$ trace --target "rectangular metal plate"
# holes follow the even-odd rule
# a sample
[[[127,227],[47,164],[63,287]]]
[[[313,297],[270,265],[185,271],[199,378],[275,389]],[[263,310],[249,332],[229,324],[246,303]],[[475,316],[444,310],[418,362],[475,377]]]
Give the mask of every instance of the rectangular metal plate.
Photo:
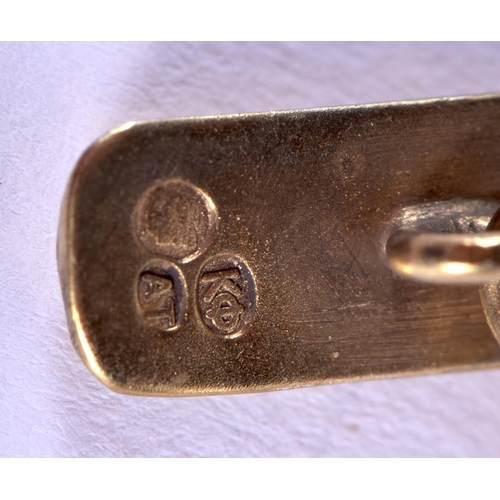
[[[463,198],[500,199],[500,97],[484,96],[297,111],[179,119],[126,125],[97,141],[81,158],[71,179],[63,207],[58,246],[61,282],[71,331],[78,351],[91,370],[107,385],[120,392],[160,395],[195,395],[260,391],[366,378],[500,365],[500,348],[486,324],[476,287],[433,286],[396,278],[384,261],[383,247],[393,215],[406,205]]]

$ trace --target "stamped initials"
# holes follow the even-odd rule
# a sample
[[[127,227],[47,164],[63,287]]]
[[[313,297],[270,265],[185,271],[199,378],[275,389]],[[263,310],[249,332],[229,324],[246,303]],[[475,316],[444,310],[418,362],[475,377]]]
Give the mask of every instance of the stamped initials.
[[[247,265],[240,258],[229,256],[219,256],[210,260],[204,265],[199,279],[198,294],[198,304],[201,317],[206,326],[213,332],[228,338],[235,338],[243,333],[252,320],[255,311],[256,299],[255,287],[253,277]]]
[[[173,264],[167,261],[157,259],[148,263],[139,275],[137,289],[137,306],[145,324],[151,327],[167,332],[177,331],[184,323],[187,301],[185,282],[180,270]]]
[[[149,251],[178,261],[181,265],[189,262],[203,253],[213,241],[215,235],[218,215],[213,201],[200,189],[188,182],[180,179],[171,179],[153,184],[141,197],[134,211],[134,226],[138,242]],[[220,255],[212,258],[203,264],[197,279],[197,305],[201,320],[210,331],[225,338],[236,338],[246,331],[254,316],[257,299],[253,275],[245,262],[237,256]],[[186,282],[180,269],[170,261],[155,258],[147,264],[138,275],[136,299],[137,308],[145,325],[167,332],[179,330],[185,323],[188,304]]]

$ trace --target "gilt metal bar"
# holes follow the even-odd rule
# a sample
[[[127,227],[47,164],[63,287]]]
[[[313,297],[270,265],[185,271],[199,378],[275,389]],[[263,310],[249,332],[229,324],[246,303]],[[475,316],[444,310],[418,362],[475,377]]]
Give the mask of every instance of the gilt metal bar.
[[[397,276],[388,265],[385,249],[388,238],[412,209],[446,205],[476,207],[457,219],[484,228],[500,203],[500,96],[481,96],[294,111],[187,118],[128,124],[99,139],[81,158],[71,178],[63,206],[58,245],[59,269],[68,319],[75,346],[92,372],[111,388],[124,393],[177,396],[252,392],[371,378],[500,366],[500,348],[486,321],[476,286],[444,286],[410,281]],[[444,225],[458,222],[444,216]]]

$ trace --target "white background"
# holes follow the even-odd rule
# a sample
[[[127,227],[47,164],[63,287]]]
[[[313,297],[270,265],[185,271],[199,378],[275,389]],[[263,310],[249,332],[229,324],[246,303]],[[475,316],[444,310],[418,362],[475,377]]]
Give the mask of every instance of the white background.
[[[157,399],[117,395],[104,388],[85,368],[69,341],[57,275],[55,245],[60,203],[69,174],[82,151],[98,136],[125,121],[180,116],[302,108],[500,91],[500,44],[443,43],[224,44],[84,44],[0,44],[0,349],[0,456],[138,456],[301,456],[500,456],[500,374],[499,370],[335,385],[276,393],[188,399]]]

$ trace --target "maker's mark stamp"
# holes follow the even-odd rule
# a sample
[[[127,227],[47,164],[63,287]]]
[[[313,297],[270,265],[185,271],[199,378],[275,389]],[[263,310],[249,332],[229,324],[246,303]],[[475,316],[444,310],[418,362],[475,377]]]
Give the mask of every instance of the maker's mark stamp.
[[[212,241],[215,234],[217,215],[216,207],[210,197],[200,189],[188,182],[180,179],[165,180],[155,184],[143,194],[136,207],[134,217],[137,236],[142,245],[152,252],[183,262],[188,262],[203,253]]]
[[[198,306],[201,317],[205,325],[214,332],[227,338],[235,338],[246,330],[253,318],[256,306],[256,291],[253,277],[247,265],[241,259],[231,256],[218,256],[205,263],[200,274],[198,286]]]
[[[187,297],[185,280],[177,266],[167,261],[156,259],[149,262],[142,270],[139,275],[137,285],[137,306],[144,323],[149,326],[167,332],[177,331],[184,323],[186,313]]]

